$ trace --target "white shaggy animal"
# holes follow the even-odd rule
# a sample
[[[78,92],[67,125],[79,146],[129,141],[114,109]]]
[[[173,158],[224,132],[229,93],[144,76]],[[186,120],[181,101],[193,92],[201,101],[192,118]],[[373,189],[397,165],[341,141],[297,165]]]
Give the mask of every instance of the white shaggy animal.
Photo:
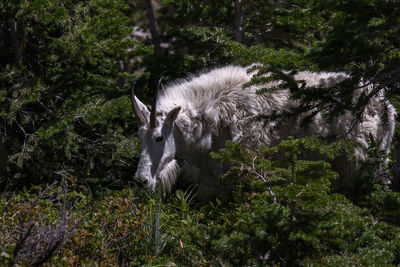
[[[218,195],[222,189],[218,180],[227,167],[211,159],[208,153],[222,148],[227,140],[240,143],[249,148],[255,149],[259,145],[275,145],[289,136],[298,138],[311,135],[319,136],[336,135],[343,135],[350,130],[353,117],[349,112],[336,118],[333,123],[326,123],[318,113],[306,129],[300,128],[299,120],[283,123],[278,129],[271,123],[266,128],[263,122],[255,122],[251,119],[258,115],[284,111],[299,104],[290,99],[290,90],[284,90],[263,94],[255,94],[262,87],[256,86],[243,88],[243,85],[251,80],[253,73],[248,73],[248,67],[228,66],[177,81],[162,90],[151,112],[132,94],[132,103],[142,124],[139,130],[142,152],[135,178],[144,182],[153,190],[158,182],[164,191],[170,191],[180,171],[176,158],[181,158],[185,161],[184,176],[192,182],[199,184],[199,197],[205,199]],[[383,126],[382,117],[385,99],[381,96],[375,96],[370,102],[363,121],[355,126],[347,136],[367,147],[370,133],[376,140],[381,140],[380,149],[389,151],[395,124],[395,111],[391,103],[385,103],[388,108],[388,127]],[[300,72],[294,76],[296,80],[304,80],[307,87],[330,87],[348,78],[345,73],[326,73]],[[354,156],[359,160],[366,160],[367,156],[362,149],[357,149]],[[353,172],[355,170],[336,170],[340,173]],[[345,164],[337,168],[350,168]],[[361,90],[369,90],[372,88],[365,87]]]

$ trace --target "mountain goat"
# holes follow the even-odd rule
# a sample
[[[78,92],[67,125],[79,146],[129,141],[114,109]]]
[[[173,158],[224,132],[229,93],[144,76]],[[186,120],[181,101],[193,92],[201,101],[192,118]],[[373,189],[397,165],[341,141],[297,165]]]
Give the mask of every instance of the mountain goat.
[[[270,93],[255,94],[262,86],[252,86],[243,88],[244,84],[249,82],[254,74],[248,72],[249,67],[227,66],[184,79],[171,84],[159,92],[151,111],[135,96],[132,87],[132,103],[137,116],[141,122],[139,133],[142,151],[135,177],[153,189],[159,184],[164,191],[170,191],[180,171],[176,158],[184,159],[185,164],[183,177],[199,185],[199,198],[206,199],[217,195],[223,190],[218,180],[228,167],[211,159],[209,153],[221,149],[227,140],[240,143],[246,147],[255,149],[259,145],[275,145],[289,136],[298,138],[311,135],[321,136],[349,134],[347,136],[364,146],[368,145],[370,133],[376,140],[381,140],[379,148],[389,153],[395,122],[395,110],[390,103],[385,103],[388,115],[388,126],[383,127],[382,117],[385,99],[381,96],[375,96],[371,99],[368,108],[373,112],[366,112],[364,119],[352,128],[351,123],[354,117],[349,111],[333,120],[330,124],[324,120],[321,114],[316,115],[306,129],[300,128],[300,122],[283,124],[275,128],[272,122],[265,127],[264,122],[256,122],[252,119],[258,115],[287,110],[299,103],[290,98],[290,90],[281,90]],[[328,73],[298,72],[293,78],[307,82],[305,87],[330,87],[348,78],[345,73]],[[367,156],[362,149],[356,149],[355,156],[358,160],[366,160]],[[367,86],[361,90],[369,90]]]

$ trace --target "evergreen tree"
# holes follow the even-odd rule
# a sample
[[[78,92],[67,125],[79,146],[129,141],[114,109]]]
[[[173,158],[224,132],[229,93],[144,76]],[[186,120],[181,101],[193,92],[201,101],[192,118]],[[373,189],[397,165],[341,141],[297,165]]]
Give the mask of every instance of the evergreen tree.
[[[131,176],[123,169],[131,164],[124,162],[124,158],[132,159],[135,149],[135,143],[126,137],[135,125],[131,117],[129,101],[123,88],[119,89],[116,82],[120,75],[117,63],[119,59],[126,59],[135,55],[135,50],[128,52],[128,48],[137,46],[127,37],[130,32],[127,19],[122,12],[125,7],[124,2],[115,0],[67,1],[44,0],[26,1],[5,1],[0,2],[0,31],[4,38],[1,44],[2,56],[0,71],[1,88],[0,95],[1,153],[2,161],[1,172],[2,180],[10,184],[19,183],[36,183],[47,182],[60,177],[77,179],[87,184],[91,179],[121,179],[124,175]]]

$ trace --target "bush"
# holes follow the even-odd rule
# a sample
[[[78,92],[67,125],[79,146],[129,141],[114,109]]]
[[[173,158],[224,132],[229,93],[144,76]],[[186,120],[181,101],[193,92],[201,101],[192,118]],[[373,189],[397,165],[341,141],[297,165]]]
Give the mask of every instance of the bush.
[[[93,200],[88,191],[83,191],[81,186],[72,186],[73,190],[69,191],[65,187],[52,185],[44,189],[36,186],[34,190],[22,192],[18,194],[3,194],[0,199],[3,207],[2,211],[0,231],[0,245],[2,249],[0,259],[1,264],[26,264],[38,266],[42,263],[47,262],[63,265],[90,264],[97,263],[110,266],[142,263],[148,261],[147,256],[151,256],[152,244],[149,240],[149,235],[153,222],[151,217],[154,206],[149,194],[139,190],[126,189],[121,191],[116,191],[100,200]]]
[[[307,146],[309,139],[296,140],[290,139],[273,148],[260,148],[258,153],[242,148],[238,144],[228,143],[228,148],[222,150],[213,157],[234,164],[224,178],[236,183],[236,191],[232,201],[219,201],[194,209],[181,208],[170,214],[165,223],[176,236],[175,259],[179,263],[190,265],[225,264],[235,266],[270,265],[349,265],[364,266],[397,264],[399,260],[400,228],[396,225],[389,224],[379,219],[367,209],[358,207],[341,194],[331,192],[331,181],[337,177],[326,162],[318,161],[306,161],[297,159],[303,146]],[[277,153],[285,157],[281,160],[274,160]],[[320,147],[321,151],[329,152],[329,147]]]
[[[195,187],[189,187],[185,192],[180,190],[170,195],[158,195],[136,186],[119,191],[111,191],[101,198],[93,199],[84,187],[72,184],[69,188],[53,185],[48,189],[38,187],[18,193],[1,195],[0,200],[3,207],[0,227],[1,263],[36,264],[40,250],[28,255],[26,248],[41,244],[47,257],[42,258],[51,264],[62,265],[98,264],[106,266],[125,265],[172,265],[199,266],[214,265],[237,266],[272,265],[291,266],[295,265],[320,266],[380,266],[400,264],[400,232],[395,205],[400,198],[398,193],[388,191],[377,185],[360,207],[349,200],[343,194],[331,191],[331,183],[337,176],[326,162],[299,160],[300,154],[311,139],[289,139],[272,148],[260,148],[257,153],[231,143],[213,157],[232,163],[230,171],[223,178],[235,188],[232,199],[219,200],[201,205],[195,201]],[[328,153],[333,147],[324,147],[313,142],[314,146]],[[47,246],[59,242],[56,247]],[[278,160],[276,154],[283,156]]]

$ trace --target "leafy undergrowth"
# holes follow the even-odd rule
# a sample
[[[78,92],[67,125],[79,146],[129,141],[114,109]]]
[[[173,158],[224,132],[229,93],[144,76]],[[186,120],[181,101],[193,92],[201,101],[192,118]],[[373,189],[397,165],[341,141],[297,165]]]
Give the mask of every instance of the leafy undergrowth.
[[[77,265],[126,266],[130,265],[167,266],[394,266],[400,263],[400,195],[376,184],[362,197],[360,202],[352,202],[342,194],[331,190],[331,182],[338,176],[325,161],[306,161],[297,159],[300,146],[307,146],[307,141],[290,139],[283,142],[276,148],[263,148],[256,153],[232,144],[213,157],[232,163],[232,169],[222,178],[227,182],[235,185],[234,197],[229,200],[218,200],[205,204],[198,203],[195,198],[196,187],[189,187],[185,192],[178,190],[169,195],[151,193],[140,187],[134,186],[118,191],[112,191],[102,198],[93,199],[86,188],[64,182],[43,188],[37,187],[17,193],[5,193],[0,196],[1,215],[0,220],[0,265],[41,265]],[[283,159],[278,160],[273,156],[280,150]]]

